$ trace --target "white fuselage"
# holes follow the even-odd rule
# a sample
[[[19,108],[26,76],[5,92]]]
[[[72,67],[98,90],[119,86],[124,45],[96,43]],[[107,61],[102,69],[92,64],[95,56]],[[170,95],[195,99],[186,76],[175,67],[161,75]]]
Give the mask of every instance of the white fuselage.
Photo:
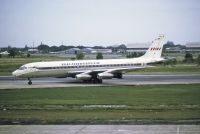
[[[115,69],[125,71],[129,71],[137,69],[144,68],[147,63],[155,62],[155,60],[154,59],[134,58],[132,59],[115,59],[95,60],[87,60],[67,61],[61,61],[41,62],[37,62],[26,64],[20,68],[13,72],[13,75],[17,77],[29,78],[40,77],[65,77],[69,76],[73,74],[78,74],[84,72],[90,71],[97,72],[103,72],[107,70],[110,70]]]

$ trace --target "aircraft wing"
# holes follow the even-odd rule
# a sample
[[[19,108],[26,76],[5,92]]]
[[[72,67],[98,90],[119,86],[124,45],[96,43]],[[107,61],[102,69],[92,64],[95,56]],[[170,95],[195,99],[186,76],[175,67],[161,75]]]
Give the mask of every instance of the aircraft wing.
[[[143,69],[147,67],[151,67],[149,66],[139,66],[137,67],[124,67],[111,69],[109,68],[101,68],[97,69],[83,70],[70,71],[68,72],[69,76],[70,78],[70,76],[72,77],[76,77],[76,75],[83,76],[97,74],[110,74],[121,73],[125,73],[129,71],[135,71],[133,70]]]

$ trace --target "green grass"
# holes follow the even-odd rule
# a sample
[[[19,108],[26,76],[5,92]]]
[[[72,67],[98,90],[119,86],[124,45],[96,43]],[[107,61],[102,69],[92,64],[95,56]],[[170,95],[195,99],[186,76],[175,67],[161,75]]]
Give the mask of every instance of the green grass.
[[[12,72],[21,66],[25,64],[33,62],[48,61],[63,60],[69,60],[69,59],[65,57],[50,56],[48,55],[49,56],[42,55],[44,56],[38,55],[33,55],[29,58],[17,58],[19,57],[15,58],[5,58],[7,57],[0,58],[0,75],[11,75]]]
[[[194,64],[187,65],[185,64],[178,64],[180,65],[170,66],[158,66],[147,68],[140,70],[136,70],[128,73],[131,74],[200,74],[200,66],[198,66]]]
[[[143,123],[147,122],[151,123],[160,122],[176,122],[182,121],[186,122],[192,120],[193,123],[199,123],[200,117],[200,84],[193,84],[189,85],[159,85],[137,86],[90,87],[78,87],[60,88],[38,89],[22,89],[4,90],[0,90],[0,112],[0,122],[30,122],[34,124],[40,124],[59,123],[63,124],[68,123],[117,123],[121,122],[132,123],[142,122]]]

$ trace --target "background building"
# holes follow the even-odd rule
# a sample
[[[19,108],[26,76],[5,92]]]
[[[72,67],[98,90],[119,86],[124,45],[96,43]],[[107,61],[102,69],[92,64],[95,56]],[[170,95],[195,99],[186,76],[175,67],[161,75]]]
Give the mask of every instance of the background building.
[[[190,42],[186,43],[186,51],[189,52],[200,52],[200,42]]]

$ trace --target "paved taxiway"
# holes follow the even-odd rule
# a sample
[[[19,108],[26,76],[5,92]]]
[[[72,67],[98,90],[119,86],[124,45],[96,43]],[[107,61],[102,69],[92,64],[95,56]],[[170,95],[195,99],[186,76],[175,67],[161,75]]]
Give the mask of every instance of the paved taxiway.
[[[83,86],[99,86],[126,85],[138,85],[157,84],[183,84],[200,83],[200,75],[125,75],[124,74],[123,79],[113,79],[105,80],[104,79],[103,84],[88,84],[82,83],[82,81],[77,80],[73,78],[38,78],[32,79],[33,84],[32,85],[28,85],[26,79],[15,79],[14,77],[10,76],[4,76],[0,77],[0,89],[4,89],[21,88],[27,88],[56,87],[64,87]]]
[[[199,134],[200,132],[200,126],[198,125],[1,125],[0,128],[0,133],[3,134]]]

